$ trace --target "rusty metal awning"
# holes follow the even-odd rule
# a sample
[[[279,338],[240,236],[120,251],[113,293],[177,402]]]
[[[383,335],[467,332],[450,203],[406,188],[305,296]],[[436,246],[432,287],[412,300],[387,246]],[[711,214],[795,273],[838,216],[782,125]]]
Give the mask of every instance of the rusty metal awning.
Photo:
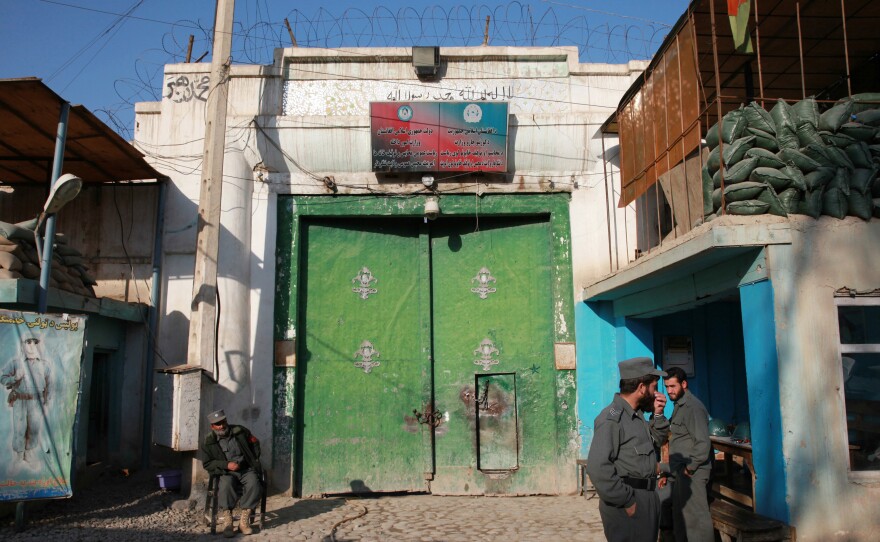
[[[880,42],[875,35],[880,24],[880,3],[875,0],[806,1],[788,0],[752,0],[747,25],[752,52],[742,52],[735,44],[729,16],[729,3],[722,0],[693,0],[661,45],[642,77],[637,78],[621,99],[617,111],[602,127],[605,132],[620,132],[622,183],[620,206],[631,203],[659,178],[699,146],[702,133],[727,111],[754,100],[764,104],[781,98],[792,102],[811,96],[830,102],[859,92],[876,92],[880,83]]]
[[[40,183],[49,185],[61,107],[64,100],[37,78],[0,79],[0,184]],[[63,172],[76,174],[86,183],[105,183],[122,181],[159,179],[164,176],[148,165],[141,153],[83,106],[75,105],[70,107]]]

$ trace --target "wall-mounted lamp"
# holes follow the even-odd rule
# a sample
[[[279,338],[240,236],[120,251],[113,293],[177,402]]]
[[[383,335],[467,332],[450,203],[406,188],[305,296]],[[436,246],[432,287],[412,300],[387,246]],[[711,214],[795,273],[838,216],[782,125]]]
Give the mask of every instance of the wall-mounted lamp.
[[[439,198],[433,196],[426,198],[425,202],[424,211],[424,217],[429,220],[433,220],[437,218],[441,213],[439,202]]]
[[[431,188],[435,183],[435,179],[433,176],[429,175],[424,175],[421,179],[424,186],[428,188]]]

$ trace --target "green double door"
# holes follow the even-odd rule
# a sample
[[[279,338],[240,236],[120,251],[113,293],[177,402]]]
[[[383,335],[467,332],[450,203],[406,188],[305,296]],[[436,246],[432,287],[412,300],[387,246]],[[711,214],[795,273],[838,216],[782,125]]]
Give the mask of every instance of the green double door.
[[[300,304],[301,337],[298,360],[299,436],[298,483],[301,495],[438,490],[453,493],[479,493],[487,490],[481,473],[506,476],[532,468],[545,474],[556,458],[549,223],[545,218],[480,219],[478,230],[474,220],[446,218],[425,225],[421,219],[383,219],[313,219],[304,224]]]

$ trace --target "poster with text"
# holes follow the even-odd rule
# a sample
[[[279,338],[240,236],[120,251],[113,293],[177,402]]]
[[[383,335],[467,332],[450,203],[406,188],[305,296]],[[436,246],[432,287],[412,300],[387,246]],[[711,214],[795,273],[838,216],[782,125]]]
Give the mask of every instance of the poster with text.
[[[374,102],[370,104],[371,118],[371,156],[372,172],[507,172],[508,103],[502,102]]]
[[[442,103],[440,119],[439,171],[462,171],[505,172],[507,168],[508,103],[462,102]]]
[[[84,341],[87,317],[81,315],[47,314],[0,310],[0,397],[0,458],[0,501],[18,501],[67,497],[72,495],[71,472],[74,460],[74,438],[80,388]]]
[[[437,171],[439,103],[430,102],[375,102],[370,104],[371,116],[371,134],[372,170],[383,172],[422,172]]]

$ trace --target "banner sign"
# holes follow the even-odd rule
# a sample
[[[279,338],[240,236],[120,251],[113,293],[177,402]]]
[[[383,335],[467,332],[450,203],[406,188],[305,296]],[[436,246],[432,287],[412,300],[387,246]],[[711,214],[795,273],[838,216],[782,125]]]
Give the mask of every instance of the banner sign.
[[[506,172],[507,163],[508,104],[488,102],[372,102],[370,106],[371,128],[372,172]]]
[[[86,316],[78,315],[45,314],[0,310],[0,398],[0,457],[0,501],[19,501],[72,496],[71,473],[74,461],[74,435],[80,388]]]

